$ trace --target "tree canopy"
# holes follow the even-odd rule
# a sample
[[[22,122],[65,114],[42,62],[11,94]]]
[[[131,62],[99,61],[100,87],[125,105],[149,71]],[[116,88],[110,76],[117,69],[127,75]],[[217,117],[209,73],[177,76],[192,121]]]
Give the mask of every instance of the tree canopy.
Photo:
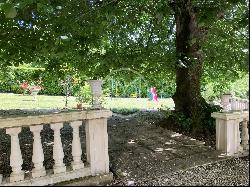
[[[213,0],[206,1],[196,0],[93,0],[52,0],[2,0],[0,4],[0,60],[2,69],[9,65],[18,65],[24,63],[31,63],[46,68],[46,71],[52,71],[56,73],[63,73],[59,70],[76,72],[90,78],[104,78],[112,71],[121,68],[130,68],[142,74],[152,85],[164,82],[176,82],[177,90],[175,96],[175,104],[180,110],[187,111],[180,105],[193,106],[192,102],[200,103],[200,88],[212,81],[219,84],[214,86],[220,89],[243,74],[248,72],[248,61],[249,51],[248,41],[249,37],[248,22],[248,0],[223,0],[219,1]],[[190,98],[190,102],[183,101],[181,97]]]
[[[89,76],[96,75],[105,76],[111,69],[115,69],[123,67],[129,67],[142,73],[155,75],[160,72],[164,73],[174,73],[176,59],[175,48],[175,22],[173,9],[171,7],[175,1],[159,0],[140,0],[136,1],[128,0],[124,1],[114,0],[105,0],[101,1],[95,0],[78,1],[74,0],[68,1],[58,0],[54,1],[40,0],[20,0],[18,1],[2,1],[0,6],[1,32],[0,42],[1,48],[0,56],[2,64],[15,65],[32,62],[48,68],[60,68],[60,66],[72,66],[84,72]],[[230,69],[229,78],[233,75],[237,76],[237,71],[247,70],[246,52],[242,49],[248,49],[248,5],[247,1],[199,1],[192,1],[199,17],[199,24],[205,29],[209,29],[203,49],[205,56],[205,75],[208,77],[214,76],[213,67],[224,72]]]

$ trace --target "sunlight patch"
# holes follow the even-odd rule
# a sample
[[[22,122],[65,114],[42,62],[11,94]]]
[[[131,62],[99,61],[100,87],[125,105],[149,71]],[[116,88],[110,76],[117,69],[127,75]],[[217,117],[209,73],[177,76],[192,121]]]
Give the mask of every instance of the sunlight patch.
[[[171,137],[178,137],[183,135],[179,133],[174,133],[176,134],[171,135]]]
[[[223,153],[217,156],[220,158],[222,158],[227,156],[226,153]]]
[[[158,152],[162,152],[163,150],[163,148],[157,148],[153,151]]]
[[[200,140],[199,144],[204,145],[205,145],[205,142],[201,141]]]
[[[55,143],[53,142],[44,142],[44,144],[49,145],[53,145]]]
[[[129,140],[129,142],[127,143],[131,144],[135,143],[134,140]]]
[[[172,142],[165,142],[165,146],[166,145],[174,144]]]
[[[170,151],[174,153],[178,150],[172,148],[168,148],[164,150],[169,151]]]
[[[127,185],[130,186],[134,185],[134,181],[129,181],[128,180]]]

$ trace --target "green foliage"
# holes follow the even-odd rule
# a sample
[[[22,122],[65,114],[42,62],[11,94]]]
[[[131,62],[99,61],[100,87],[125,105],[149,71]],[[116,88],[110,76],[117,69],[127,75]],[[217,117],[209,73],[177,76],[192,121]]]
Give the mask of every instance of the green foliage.
[[[112,110],[111,108],[112,112],[124,115],[129,115],[137,112],[140,110],[138,108],[134,108],[130,109],[126,108],[112,108]]]
[[[47,71],[43,68],[33,68],[29,66],[31,65],[25,64],[24,65],[17,67],[7,67],[3,70],[1,71],[0,76],[0,91],[2,92],[23,93],[23,91],[20,87],[20,83],[26,82],[30,84],[31,85],[38,85],[42,86],[43,89],[38,93],[40,94],[53,95],[65,95],[65,93],[64,86],[60,84],[62,83],[60,82],[64,80],[64,74],[55,73],[53,72]],[[70,95],[75,95],[78,88],[77,87],[82,83],[75,83],[75,84],[72,82]]]
[[[148,87],[156,86],[158,95],[162,92],[171,97],[175,91],[175,76],[177,57],[175,36],[177,28],[175,19],[176,7],[174,3],[178,4],[180,13],[187,10],[185,6],[187,1],[181,0],[172,1],[162,0],[134,0],[118,1],[110,0],[100,1],[56,0],[52,1],[36,0],[21,0],[19,1],[2,1],[0,8],[0,69],[10,66],[28,63],[36,64],[46,69],[43,73],[43,88],[42,93],[49,94],[64,94],[63,88],[59,83],[67,75],[79,77],[83,76],[89,78],[104,78],[114,70],[122,68],[130,68],[139,73],[148,81],[148,85],[141,89],[142,95],[146,96]],[[202,57],[200,61],[203,65],[202,85],[205,97],[209,100],[218,97],[219,93],[229,88],[236,89],[235,94],[240,95],[246,88],[239,89],[232,83],[241,77],[242,72],[248,72],[249,67],[248,62],[249,50],[248,11],[248,1],[244,0],[206,1],[195,0],[190,2],[199,26],[196,31],[200,30],[205,32],[199,32],[203,41],[199,45],[203,46],[196,56]],[[18,92],[18,82],[23,81],[15,76],[24,77],[11,72],[1,79],[1,86],[14,92]],[[189,120],[179,117],[180,124],[188,124],[184,127],[188,129]],[[128,95],[137,92],[133,86],[128,89]],[[124,92],[122,87],[115,93],[121,96]],[[200,36],[190,41],[194,44]],[[126,78],[126,74],[119,77]],[[76,89],[72,88],[73,95]],[[189,33],[195,36],[199,34]]]
[[[233,93],[233,94],[238,97],[246,99],[249,99],[249,94],[248,96],[249,90],[249,74],[246,75],[242,77],[242,78],[235,81],[230,85],[230,90],[235,93]]]
[[[215,119],[211,117],[211,113],[216,112],[217,112],[221,111],[222,107],[218,105],[214,105],[208,104],[210,105],[207,105],[204,111],[205,116],[204,121],[201,125],[203,125],[200,127],[209,131],[207,132],[209,132],[214,134],[216,129],[215,123]]]
[[[44,69],[38,68],[29,68],[23,67],[19,68],[11,67],[7,67],[4,69],[6,70],[1,72],[0,81],[0,88],[1,92],[5,92],[22,93],[22,89],[20,88],[20,84],[24,82],[28,82],[31,84],[37,84],[37,80],[38,82],[40,79],[40,75],[42,74],[43,70]]]
[[[92,1],[79,1],[75,0],[67,1],[22,0],[18,1],[2,1],[0,8],[0,31],[1,35],[0,44],[0,54],[1,66],[24,63],[36,63],[50,71],[58,71],[64,68],[74,68],[75,72],[83,74],[90,78],[92,77],[103,78],[113,70],[129,67],[140,73],[156,87],[164,87],[158,83],[165,81],[166,85],[174,83],[176,58],[175,49],[175,22],[171,2],[163,0],[157,1],[152,0],[138,1],[131,0],[123,1]],[[203,50],[205,58],[204,81],[211,83],[210,79],[224,81],[237,75],[236,71],[240,70],[247,65],[244,60],[247,58],[242,49],[247,48],[248,39],[247,28],[248,23],[247,12],[248,4],[245,0],[225,1],[193,1],[200,27],[210,27]],[[176,87],[171,85],[171,89],[164,90],[168,95],[172,95]],[[12,9],[17,11],[17,15],[12,14],[12,18],[6,17],[6,12],[13,12]],[[225,17],[218,17],[220,13]],[[227,69],[233,69],[226,73]]]
[[[80,88],[77,92],[76,95],[77,98],[76,99],[77,102],[80,103],[85,103],[90,104],[90,103],[92,100],[91,90],[89,85],[86,82],[85,85],[81,87]]]
[[[218,100],[222,94],[229,90],[231,92],[236,96],[244,99],[248,99],[248,97],[247,93],[249,89],[249,75],[244,73],[241,73],[239,78],[231,81],[229,81],[224,84],[221,82],[212,81],[212,80],[202,87],[202,94],[203,98],[207,101],[211,101]]]
[[[187,132],[191,132],[192,130],[192,120],[188,117],[186,117],[183,113],[169,110],[165,110],[165,117],[172,120],[175,125],[177,125],[178,128],[183,130]],[[205,119],[202,125],[203,130],[206,130],[211,133],[215,133],[215,119],[211,117],[211,113],[215,112],[219,112],[222,108],[220,106],[214,105],[207,105],[207,106],[204,111],[205,113]]]
[[[186,117],[183,113],[180,112],[166,111],[166,118],[170,118],[174,120],[180,129],[184,130],[185,131],[190,132],[192,127],[192,121],[191,119]]]

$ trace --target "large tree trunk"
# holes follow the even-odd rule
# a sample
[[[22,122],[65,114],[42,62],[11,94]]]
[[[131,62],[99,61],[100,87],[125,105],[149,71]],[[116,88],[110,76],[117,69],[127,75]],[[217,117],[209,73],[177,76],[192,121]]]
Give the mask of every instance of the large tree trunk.
[[[202,63],[200,47],[201,37],[199,29],[197,23],[191,0],[176,0],[175,5],[176,34],[176,51],[177,55],[176,70],[176,91],[173,97],[175,104],[175,110],[183,113],[192,120],[192,129],[194,133],[202,129],[201,126],[203,121],[205,117],[205,110],[204,110],[207,106],[207,104],[201,95],[200,84],[202,73]]]

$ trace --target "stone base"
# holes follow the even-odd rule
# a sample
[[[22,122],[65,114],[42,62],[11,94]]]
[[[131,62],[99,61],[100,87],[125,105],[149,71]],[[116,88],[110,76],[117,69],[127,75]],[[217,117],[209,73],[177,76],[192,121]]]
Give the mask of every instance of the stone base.
[[[84,163],[80,163],[76,164],[72,163],[71,164],[73,170],[83,169],[84,167]]]
[[[81,178],[66,182],[58,183],[53,186],[101,186],[106,185],[112,182],[113,178],[113,174],[112,173],[109,173],[105,174],[96,176],[92,176],[86,177]]]
[[[24,180],[24,172],[23,171],[17,174],[11,174],[10,177],[10,182],[13,182],[20,181]]]
[[[247,145],[243,147],[243,150],[249,150],[249,145]]]
[[[32,177],[34,178],[41,177],[46,175],[46,173],[45,169],[43,170],[32,170]]]
[[[67,172],[66,171],[66,166],[62,166],[60,167],[54,167],[53,170],[54,170],[54,174],[61,173]]]
[[[78,179],[84,178],[88,176],[90,177],[91,175],[90,167],[86,167],[82,169],[76,170],[71,170],[70,166],[69,168],[68,166],[67,171],[68,172],[62,173],[53,174],[53,169],[51,170],[47,170],[46,172],[46,176],[44,176],[36,178],[28,177],[24,180],[15,182],[9,182],[9,178],[7,178],[3,179],[2,183],[0,186],[45,186],[52,185],[60,183],[64,183],[64,181],[74,181]]]

